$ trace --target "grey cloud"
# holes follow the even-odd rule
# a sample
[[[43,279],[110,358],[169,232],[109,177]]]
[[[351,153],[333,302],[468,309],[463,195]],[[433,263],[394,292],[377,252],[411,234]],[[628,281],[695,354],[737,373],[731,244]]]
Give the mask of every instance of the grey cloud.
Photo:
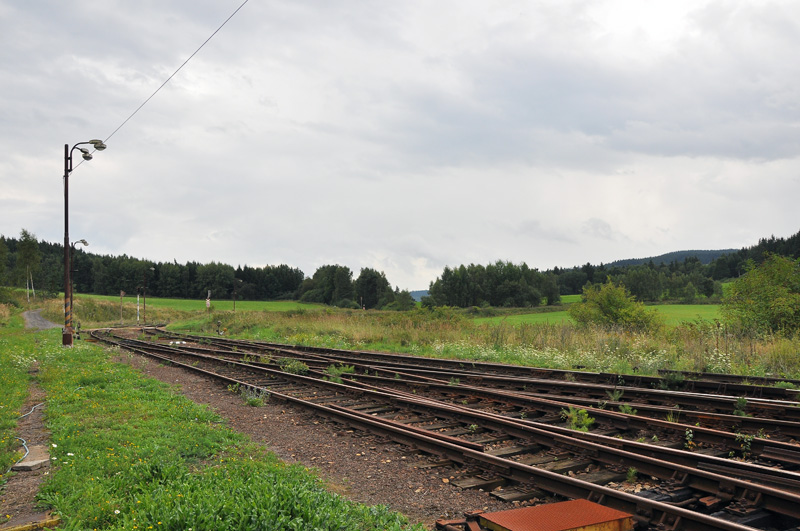
[[[592,218],[585,221],[582,227],[582,232],[590,237],[605,240],[613,240],[617,239],[615,232],[609,223],[601,219]]]
[[[353,268],[384,266],[392,283],[423,289],[444,265],[509,259],[542,268],[666,252],[702,240],[702,248],[749,246],[753,234],[788,236],[796,230],[790,198],[798,196],[798,149],[798,14],[792,2],[699,2],[683,13],[686,23],[663,50],[613,47],[617,34],[591,15],[607,8],[605,2],[524,2],[513,5],[463,1],[381,4],[279,1],[267,4],[250,2],[170,83],[109,141],[109,149],[74,173],[74,232],[105,252],[152,258],[258,264],[286,261],[312,275],[315,266],[339,261]],[[0,233],[15,235],[22,226],[56,242],[62,237],[62,145],[109,134],[185,60],[240,2],[70,2],[45,1],[0,4],[0,98],[1,140],[8,153],[0,162]],[[747,205],[754,213],[745,228],[738,212]],[[223,234],[209,244],[206,235]]]

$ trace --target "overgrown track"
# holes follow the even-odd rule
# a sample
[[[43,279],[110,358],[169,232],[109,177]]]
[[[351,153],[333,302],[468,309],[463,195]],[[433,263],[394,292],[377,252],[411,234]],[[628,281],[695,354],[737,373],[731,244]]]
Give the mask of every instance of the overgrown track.
[[[764,438],[593,408],[581,411],[553,393],[544,398],[513,390],[473,385],[420,373],[415,358],[405,357],[406,367],[397,358],[390,363],[357,353],[310,351],[258,343],[179,336],[149,329],[155,335],[146,342],[105,331],[91,334],[100,340],[217,378],[228,385],[299,405],[336,420],[426,452],[439,460],[436,465],[449,464],[458,468],[457,487],[503,488],[497,494],[505,499],[528,499],[549,493],[572,498],[585,498],[634,514],[641,525],[671,529],[794,529],[800,522],[800,474],[786,469],[800,465],[800,446],[788,441]],[[652,487],[636,495],[618,489],[619,481],[638,475],[651,478]],[[781,421],[773,419],[769,429],[784,438]],[[307,375],[287,373],[291,367],[308,367]],[[593,428],[586,432],[564,427],[564,415],[574,428]],[[508,378],[514,378],[510,366],[502,366]],[[706,414],[714,422],[724,422],[711,413]],[[782,407],[797,407],[796,403],[784,401]]]
[[[202,350],[208,344],[228,351],[230,357],[241,358],[243,352],[267,354],[274,357],[287,356],[302,359],[311,366],[323,368],[333,363],[349,365],[391,377],[401,372],[406,379],[415,379],[433,385],[444,382],[510,390],[516,394],[568,403],[583,408],[613,409],[625,412],[635,410],[643,428],[653,423],[640,417],[651,418],[734,432],[740,435],[768,435],[772,441],[792,441],[800,438],[800,407],[795,407],[798,390],[767,386],[741,385],[747,394],[724,395],[718,385],[714,394],[709,389],[702,393],[663,390],[675,386],[672,379],[541,369],[505,365],[434,359],[373,352],[357,352],[307,347],[296,347],[239,340],[186,336],[204,343],[195,347]],[[797,455],[791,457],[795,465],[800,465],[800,450]],[[771,399],[747,397],[754,396],[775,396]],[[700,381],[695,381],[692,386],[702,386]],[[528,377],[525,373],[534,373],[536,377]],[[513,376],[496,376],[501,373]],[[550,375],[546,380],[541,375]],[[704,440],[707,444],[716,441]]]
[[[288,346],[282,344],[216,337],[173,334],[162,330],[158,333],[184,338],[190,338],[208,345],[217,345],[222,348],[244,348],[252,352],[278,352],[288,349],[292,352],[300,352],[308,354],[318,354],[346,362],[367,363],[375,365],[438,369],[456,374],[487,376],[509,376],[519,379],[542,379],[610,385],[614,387],[637,388],[648,390],[659,389],[692,393],[715,394],[756,399],[762,398],[795,401],[800,400],[800,381],[765,377],[750,377],[712,373],[695,373],[675,371],[661,371],[664,377],[570,370],[549,369],[463,360],[442,359],[369,351],[357,351],[305,346]],[[790,384],[796,388],[775,386],[782,383]]]

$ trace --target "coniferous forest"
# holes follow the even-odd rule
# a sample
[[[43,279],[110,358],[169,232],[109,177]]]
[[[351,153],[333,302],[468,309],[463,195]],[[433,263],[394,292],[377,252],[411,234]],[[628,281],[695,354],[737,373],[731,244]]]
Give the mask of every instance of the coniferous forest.
[[[423,304],[429,306],[457,306],[529,307],[558,304],[561,295],[580,294],[587,284],[601,284],[611,280],[625,286],[636,299],[645,302],[669,301],[690,302],[719,299],[722,281],[740,277],[751,264],[760,264],[771,253],[796,259],[800,256],[800,236],[800,232],[788,238],[765,237],[751,247],[725,252],[706,251],[670,253],[671,261],[655,258],[595,265],[589,263],[579,266],[541,271],[526,265],[500,261],[486,265],[471,264],[448,267],[431,283]],[[270,300],[291,299],[347,307],[404,310],[414,306],[409,291],[394,288],[383,272],[363,267],[356,278],[347,266],[324,265],[309,277],[300,269],[284,264],[259,267],[229,265],[217,262],[197,263],[158,262],[122,255],[118,256],[93,254],[78,244],[73,250],[73,283],[75,292],[108,295],[143,292],[155,297],[202,299],[210,293],[216,299],[236,298],[242,300]],[[23,228],[18,238],[0,236],[0,285],[23,288],[29,285],[41,292],[55,294],[63,290],[63,245],[40,240]]]

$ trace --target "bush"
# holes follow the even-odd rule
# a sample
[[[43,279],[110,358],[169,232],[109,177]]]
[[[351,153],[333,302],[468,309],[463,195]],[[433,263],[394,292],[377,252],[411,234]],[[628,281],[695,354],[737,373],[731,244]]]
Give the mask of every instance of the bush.
[[[282,371],[292,374],[303,375],[308,374],[309,370],[308,365],[301,361],[291,358],[281,358],[277,362]]]
[[[636,301],[624,286],[615,284],[610,278],[603,286],[588,284],[583,289],[583,302],[570,305],[568,311],[569,315],[578,323],[584,325],[593,324],[605,327],[621,327],[626,330],[641,331],[654,330],[660,326],[659,316],[655,311],[649,310],[641,303]]]
[[[732,283],[722,303],[721,311],[726,322],[752,333],[761,333],[780,332],[789,334],[800,330],[800,261],[777,255],[769,255],[763,263],[757,266],[750,262],[746,273]]]
[[[19,308],[22,306],[22,302],[20,299],[20,297],[23,292],[16,292],[10,288],[6,288],[0,287],[0,304],[4,304]]]
[[[360,307],[354,300],[346,299],[342,299],[335,303],[335,306],[340,308],[353,309],[360,309]]]

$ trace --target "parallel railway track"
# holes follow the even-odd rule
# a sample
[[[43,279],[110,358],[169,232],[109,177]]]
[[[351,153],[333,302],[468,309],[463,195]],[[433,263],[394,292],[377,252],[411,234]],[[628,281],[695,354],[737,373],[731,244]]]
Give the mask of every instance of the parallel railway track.
[[[596,420],[596,429],[584,433],[563,426],[562,412],[576,410],[575,403],[562,399],[563,386],[555,385],[549,393],[532,393],[512,387],[491,385],[499,379],[547,380],[527,377],[525,367],[515,376],[509,365],[495,370],[488,387],[483,385],[488,378],[471,366],[462,383],[453,381],[453,367],[443,369],[432,364],[423,369],[413,360],[383,359],[379,355],[303,349],[215,338],[196,338],[150,330],[154,340],[141,341],[104,331],[92,332],[97,339],[216,378],[229,385],[241,386],[299,406],[430,454],[443,463],[452,463],[462,474],[453,484],[490,490],[501,485],[506,499],[529,499],[544,492],[571,498],[585,498],[635,515],[640,527],[658,529],[758,529],[787,531],[800,526],[800,447],[791,438],[797,422],[782,419],[779,410],[799,407],[785,395],[781,400],[758,398],[758,410],[773,417],[747,427],[760,430],[762,437],[587,407],[586,411]],[[607,486],[623,479],[632,471],[652,479],[653,488],[638,496]],[[282,359],[301,361],[309,368],[307,375],[292,374],[280,369]],[[696,413],[710,423],[728,423],[734,415],[709,411]],[[354,373],[331,373],[331,367],[353,367]],[[655,396],[669,396],[669,392],[661,389]],[[636,388],[625,386],[624,397]],[[599,388],[607,392],[607,382]]]

